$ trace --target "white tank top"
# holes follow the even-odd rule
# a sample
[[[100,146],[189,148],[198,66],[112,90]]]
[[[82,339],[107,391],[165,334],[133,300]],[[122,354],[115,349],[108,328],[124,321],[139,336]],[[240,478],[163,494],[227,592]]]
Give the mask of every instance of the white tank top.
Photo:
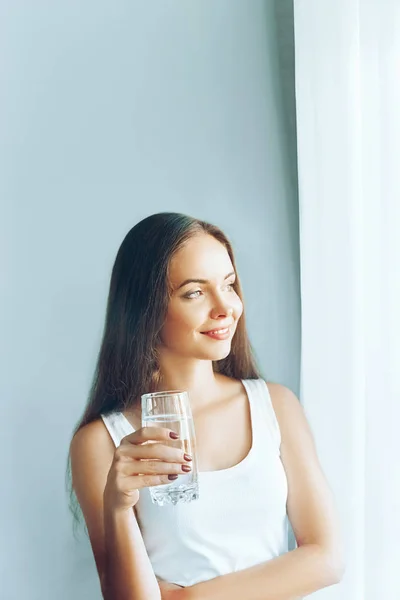
[[[152,566],[156,576],[171,583],[183,586],[190,586],[215,577],[244,569],[269,560],[288,551],[288,520],[286,510],[287,493],[288,489],[285,471],[280,458],[280,431],[267,386],[263,379],[241,380],[247,392],[251,413],[253,441],[249,454],[239,463],[231,468],[215,471],[199,472],[199,500],[173,505],[159,506],[152,503],[148,488],[141,489],[136,509],[137,519]],[[135,430],[121,412],[114,412],[102,418],[116,446],[120,445],[121,439]]]

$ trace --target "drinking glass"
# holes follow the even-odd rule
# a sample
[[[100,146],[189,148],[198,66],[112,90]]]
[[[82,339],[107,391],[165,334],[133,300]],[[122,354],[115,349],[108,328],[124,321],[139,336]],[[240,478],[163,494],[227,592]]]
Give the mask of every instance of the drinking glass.
[[[163,444],[182,449],[182,451],[191,455],[193,459],[190,463],[192,470],[188,473],[182,472],[177,479],[167,484],[149,487],[152,502],[160,506],[171,504],[175,505],[179,502],[189,502],[199,498],[198,473],[194,425],[188,394],[186,391],[167,391],[163,392],[147,393],[141,396],[142,410],[142,427],[152,426],[168,428],[178,434],[179,439],[162,442]]]

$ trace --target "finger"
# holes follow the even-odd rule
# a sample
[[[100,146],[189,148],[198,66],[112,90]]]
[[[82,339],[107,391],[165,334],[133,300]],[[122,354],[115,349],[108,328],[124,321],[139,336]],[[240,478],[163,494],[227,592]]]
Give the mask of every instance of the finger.
[[[165,428],[149,426],[150,427],[143,427],[130,434],[122,439],[121,444],[141,444],[149,441],[170,442],[179,438],[176,433],[169,429]]]
[[[190,455],[186,454],[182,449],[164,445],[160,443],[155,444],[137,445],[129,444],[125,444],[120,450],[124,455],[133,459],[156,459],[167,462],[185,463],[191,460]]]

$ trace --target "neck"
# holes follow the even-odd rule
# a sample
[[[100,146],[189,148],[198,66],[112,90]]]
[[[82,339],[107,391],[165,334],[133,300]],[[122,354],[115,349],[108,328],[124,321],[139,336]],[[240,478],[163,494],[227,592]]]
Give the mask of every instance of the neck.
[[[197,408],[203,406],[213,400],[218,394],[220,387],[220,381],[222,376],[214,372],[212,361],[208,360],[191,359],[163,354],[160,358],[160,367],[162,375],[158,387],[158,391],[176,390],[188,391],[192,408]]]

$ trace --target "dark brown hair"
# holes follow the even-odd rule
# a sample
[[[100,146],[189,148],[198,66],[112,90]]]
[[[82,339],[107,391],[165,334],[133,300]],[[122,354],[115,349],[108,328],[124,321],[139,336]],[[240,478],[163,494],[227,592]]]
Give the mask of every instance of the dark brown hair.
[[[102,341],[87,404],[83,414],[73,432],[73,437],[81,428],[105,414],[137,406],[143,393],[156,390],[159,374],[156,348],[167,311],[170,294],[168,271],[171,258],[189,239],[198,234],[207,233],[224,245],[236,270],[232,247],[228,239],[219,228],[209,223],[178,213],[159,213],[150,216],[137,223],[127,234],[118,251],[112,271]],[[230,354],[226,358],[213,362],[214,370],[236,379],[256,379],[260,377],[246,330],[244,312],[239,321],[232,341]],[[70,495],[70,509],[78,521],[79,509],[71,482],[70,456],[68,454],[67,485]],[[243,299],[238,275],[234,284],[235,292]]]

